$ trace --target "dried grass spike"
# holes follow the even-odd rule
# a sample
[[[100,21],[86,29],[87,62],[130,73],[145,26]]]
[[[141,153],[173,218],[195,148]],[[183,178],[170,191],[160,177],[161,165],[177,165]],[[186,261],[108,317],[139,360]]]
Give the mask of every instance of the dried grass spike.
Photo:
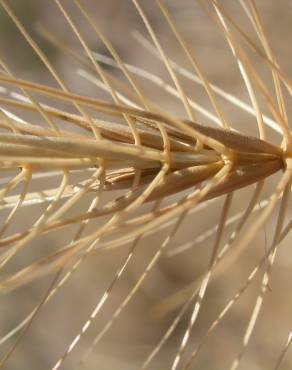
[[[32,3],[39,19],[35,22],[31,11],[27,18],[23,6],[7,0],[0,0],[1,23],[10,25],[0,31],[4,35],[0,67],[0,290],[4,322],[0,338],[1,353],[0,368],[44,368],[53,370],[71,368],[147,369],[268,368],[272,363],[275,369],[291,367],[289,326],[291,301],[289,291],[291,223],[292,135],[290,123],[291,80],[273,40],[269,40],[270,26],[266,3],[258,6],[254,0],[223,4],[218,1],[176,2],[169,0],[114,2],[65,1],[56,0],[40,7]],[[8,45],[11,36],[15,45],[24,45],[23,56],[31,55],[35,64],[17,63],[18,57]],[[281,6],[267,1],[280,12]],[[275,333],[273,340],[268,340],[271,332]]]

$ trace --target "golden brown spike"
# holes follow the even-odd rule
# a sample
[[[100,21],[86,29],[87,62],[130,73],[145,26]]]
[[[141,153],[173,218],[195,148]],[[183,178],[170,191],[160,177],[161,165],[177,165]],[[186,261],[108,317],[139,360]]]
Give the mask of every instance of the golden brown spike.
[[[214,0],[193,2],[164,0],[117,2],[76,0],[69,2],[57,0],[39,5],[32,1],[33,8],[38,14],[36,23],[29,1],[19,5],[7,0],[0,0],[1,27],[0,84],[0,292],[5,327],[0,328],[1,368],[42,368],[54,370],[69,368],[142,368],[173,369],[237,368],[256,364],[261,368],[291,368],[289,327],[291,306],[289,291],[291,223],[292,139],[289,120],[292,86],[288,68],[289,55],[281,56],[273,35],[278,26],[276,19],[269,23],[268,6],[279,11],[282,27],[289,12],[274,2],[239,1],[229,4]],[[26,64],[24,57],[30,54],[38,67]],[[25,45],[18,56],[12,46]],[[269,333],[275,333],[273,340],[269,340]],[[55,47],[55,57],[49,51]],[[35,343],[40,343],[36,354]]]

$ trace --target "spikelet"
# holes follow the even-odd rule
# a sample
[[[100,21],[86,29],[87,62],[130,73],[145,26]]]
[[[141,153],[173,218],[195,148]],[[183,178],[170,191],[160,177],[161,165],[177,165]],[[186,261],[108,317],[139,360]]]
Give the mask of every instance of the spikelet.
[[[91,96],[64,78],[25,27],[8,0],[0,0],[2,16],[11,23],[29,52],[34,53],[53,81],[44,83],[16,74],[0,54],[0,163],[1,167],[0,290],[5,321],[0,340],[3,350],[0,368],[47,368],[53,370],[71,368],[154,369],[263,368],[272,363],[275,369],[292,366],[287,354],[290,337],[287,317],[277,305],[281,283],[274,283],[271,279],[278,248],[288,240],[291,224],[289,220],[292,173],[292,137],[285,100],[291,99],[292,81],[281,68],[269,44],[259,10],[254,0],[237,4],[243,23],[251,29],[252,37],[229,10],[216,0],[192,4],[158,0],[148,3],[136,0],[114,4],[134,13],[146,33],[132,32],[128,43],[165,68],[166,77],[125,62],[103,28],[89,10],[93,6],[78,0],[71,3],[55,0],[51,10],[79,47],[72,47],[51,29],[38,25],[38,36],[66,55],[66,66],[78,64],[71,75],[81,83],[90,85]],[[187,43],[176,13],[185,10],[199,14],[222,41],[243,88],[248,92],[249,105],[209,81],[209,69],[200,62],[198,46]],[[168,42],[176,51],[173,61],[151,21],[151,13],[158,17],[168,33]],[[81,31],[82,21],[107,54],[95,52]],[[244,121],[244,127],[236,124],[225,112],[231,106]],[[163,108],[163,97],[173,99],[171,108]],[[212,55],[222,66],[222,74],[230,74],[218,56]],[[279,324],[269,321],[277,307]],[[255,67],[255,59],[266,72],[264,76]],[[285,272],[285,257],[278,262]],[[290,296],[282,292],[288,306]],[[268,340],[278,330],[276,338]],[[187,62],[188,70],[180,65]],[[102,10],[101,2],[95,9]]]

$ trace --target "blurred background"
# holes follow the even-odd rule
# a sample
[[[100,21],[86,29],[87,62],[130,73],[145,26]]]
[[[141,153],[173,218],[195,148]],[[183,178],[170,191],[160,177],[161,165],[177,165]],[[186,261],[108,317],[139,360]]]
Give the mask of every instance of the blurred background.
[[[178,298],[173,310],[167,308],[168,298],[181,291],[197,280],[206,269],[214,241],[214,234],[181,253],[169,253],[179,246],[192,243],[199,236],[218,224],[224,198],[219,198],[197,213],[190,214],[183,223],[167,249],[130,303],[100,342],[85,364],[83,369],[138,369],[158,342],[183,305]],[[60,291],[40,312],[11,357],[5,365],[4,369],[50,369],[64,352],[87,319],[129,250],[129,244],[110,251],[92,253]],[[240,369],[273,369],[288,336],[292,324],[291,265],[291,235],[282,242],[272,274],[271,289],[267,292],[261,316],[256,326],[256,330],[241,364]],[[236,63],[223,36],[197,2],[168,0],[164,2],[210,81],[249,104],[248,95]],[[81,46],[55,3],[42,0],[9,0],[9,4],[33,38],[43,50],[72,91],[102,99],[111,100],[106,92],[81,77],[78,72],[82,65],[43,36],[47,31],[62,44],[84,56]],[[150,39],[132,1],[100,0],[82,2],[100,28],[113,44],[123,61],[161,77],[165,82],[173,85],[163,63],[142,46],[134,35],[136,31]],[[186,353],[186,358],[200,341],[209,326],[226,304],[242,285],[253,268],[271,245],[277,212],[260,232],[252,244],[234,258],[210,285]],[[260,288],[261,273],[207,341],[191,368],[204,370],[227,369],[239,350],[246,326]],[[110,298],[84,337],[63,365],[63,369],[73,369],[94,338],[99,333],[139,278],[153,255],[171,230],[170,225],[159,232],[144,238],[123,277],[115,287]],[[17,77],[56,86],[55,82],[11,21],[4,9],[0,5],[0,55]],[[292,10],[292,3],[285,1],[260,0],[257,4],[271,45],[280,65],[287,74],[291,75],[292,50],[290,46]],[[0,329],[2,336],[19,323],[41,300],[52,279],[48,276],[1,297],[0,314]],[[191,68],[184,54],[154,1],[142,0],[141,4],[167,55],[182,67]],[[56,232],[34,241],[28,250],[22,252],[11,269],[15,269],[64,245],[73,236],[73,229],[67,232]],[[142,78],[137,78],[146,96],[167,112],[182,118],[187,118],[181,102],[156,85]],[[191,309],[185,315],[162,350],[150,365],[150,369],[170,369],[173,359],[189,320]],[[71,0],[62,3],[92,50],[108,56],[108,52]],[[244,133],[257,136],[258,132],[255,119],[219,97],[223,110],[232,127]],[[256,44],[260,45],[247,18],[238,2],[220,1],[226,10]],[[44,209],[42,205],[22,209],[9,233],[27,229]],[[214,113],[204,89],[189,80],[179,77],[189,97]],[[244,47],[255,68],[274,96],[271,73],[261,59],[250,48]],[[254,190],[252,186],[236,193],[230,212],[231,217],[244,209]],[[57,186],[61,178],[50,178],[33,184],[38,190]],[[279,175],[274,175],[265,184],[262,199],[269,195],[279,179]],[[268,129],[268,139],[277,145],[281,144],[281,137]],[[292,368],[292,354],[288,352],[282,364],[283,369]],[[225,229],[223,242],[228,240],[237,223],[233,223]],[[104,65],[105,70],[117,78],[123,79],[118,70]],[[14,343],[12,338],[1,347],[3,357]],[[208,118],[198,113],[197,118],[200,123],[214,125]],[[35,116],[22,112],[23,118],[38,123]],[[269,114],[264,100],[259,97],[262,111]],[[79,181],[87,177],[87,173],[78,175],[71,181]],[[257,216],[251,216],[247,228],[251,226]],[[291,105],[287,97],[287,111],[291,115]],[[115,194],[105,194],[105,200],[111,199]],[[85,199],[82,207],[88,206],[89,199]],[[2,223],[8,213],[3,212],[1,219]],[[57,101],[56,106],[61,108],[65,106]],[[91,228],[99,226],[96,221]]]

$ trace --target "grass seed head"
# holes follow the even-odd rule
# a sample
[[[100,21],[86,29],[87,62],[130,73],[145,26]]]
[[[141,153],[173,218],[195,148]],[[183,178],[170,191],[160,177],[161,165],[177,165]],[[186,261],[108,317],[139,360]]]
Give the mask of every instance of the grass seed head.
[[[51,82],[42,82],[15,71],[0,53],[0,210],[2,214],[0,232],[0,292],[3,300],[10,299],[4,309],[8,324],[1,336],[0,343],[5,347],[0,367],[25,361],[29,368],[39,367],[36,356],[30,361],[20,350],[38,338],[44,342],[46,357],[42,364],[49,369],[66,368],[73,358],[76,367],[149,368],[189,369],[222,366],[235,370],[245,361],[265,367],[273,361],[276,369],[290,361],[287,354],[290,341],[287,315],[283,314],[275,347],[267,339],[266,330],[273,331],[271,312],[277,310],[281,283],[271,281],[276,258],[282,271],[286,271],[281,246],[288,240],[291,227],[289,203],[292,177],[292,137],[289,122],[289,104],[292,82],[271,48],[261,13],[255,1],[244,2],[239,0],[234,9],[215,0],[194,3],[156,0],[148,4],[136,0],[115,4],[126,17],[134,13],[143,32],[131,32],[133,26],[127,22],[121,43],[127,42],[130,50],[141,50],[150,63],[143,68],[127,62],[115,46],[108,18],[101,2],[98,6],[77,0],[70,4],[57,0],[48,6],[62,25],[64,41],[52,27],[39,24],[32,30],[25,25],[24,15],[5,0],[0,0],[0,12],[44,70]],[[221,75],[228,79],[229,71],[213,50],[203,64],[200,47],[186,39],[187,22],[178,22],[190,12],[203,18],[197,23],[211,32],[228,56],[224,60],[248,95],[242,99],[213,82],[209,59],[217,60]],[[74,73],[64,75],[43,49],[37,38],[59,51]],[[129,355],[119,361],[112,358],[121,336]],[[236,110],[236,119],[252,123],[251,129],[235,124],[230,112]],[[107,56],[91,46],[89,38],[97,39]],[[212,335],[224,344],[221,353],[208,337]],[[270,300],[271,308],[260,322],[265,300]],[[166,70],[156,73],[150,71],[157,62]],[[162,33],[156,30],[155,17],[164,25]],[[79,87],[80,82],[90,84],[90,94]],[[20,308],[17,317],[8,312],[17,304]],[[163,96],[172,100],[168,108],[164,107]],[[165,41],[165,33],[174,52],[172,56]],[[78,305],[80,311],[71,315],[67,312]],[[255,349],[249,345],[252,334],[257,344]],[[31,299],[27,308],[23,296],[28,294]],[[67,328],[63,340],[54,340]],[[39,327],[47,322],[45,336]],[[93,16],[97,9],[104,19]],[[75,43],[69,44],[67,33]],[[282,291],[289,305],[290,298]],[[154,322],[157,331],[150,330]],[[169,344],[171,337],[177,345]],[[191,22],[195,33],[197,25]]]

